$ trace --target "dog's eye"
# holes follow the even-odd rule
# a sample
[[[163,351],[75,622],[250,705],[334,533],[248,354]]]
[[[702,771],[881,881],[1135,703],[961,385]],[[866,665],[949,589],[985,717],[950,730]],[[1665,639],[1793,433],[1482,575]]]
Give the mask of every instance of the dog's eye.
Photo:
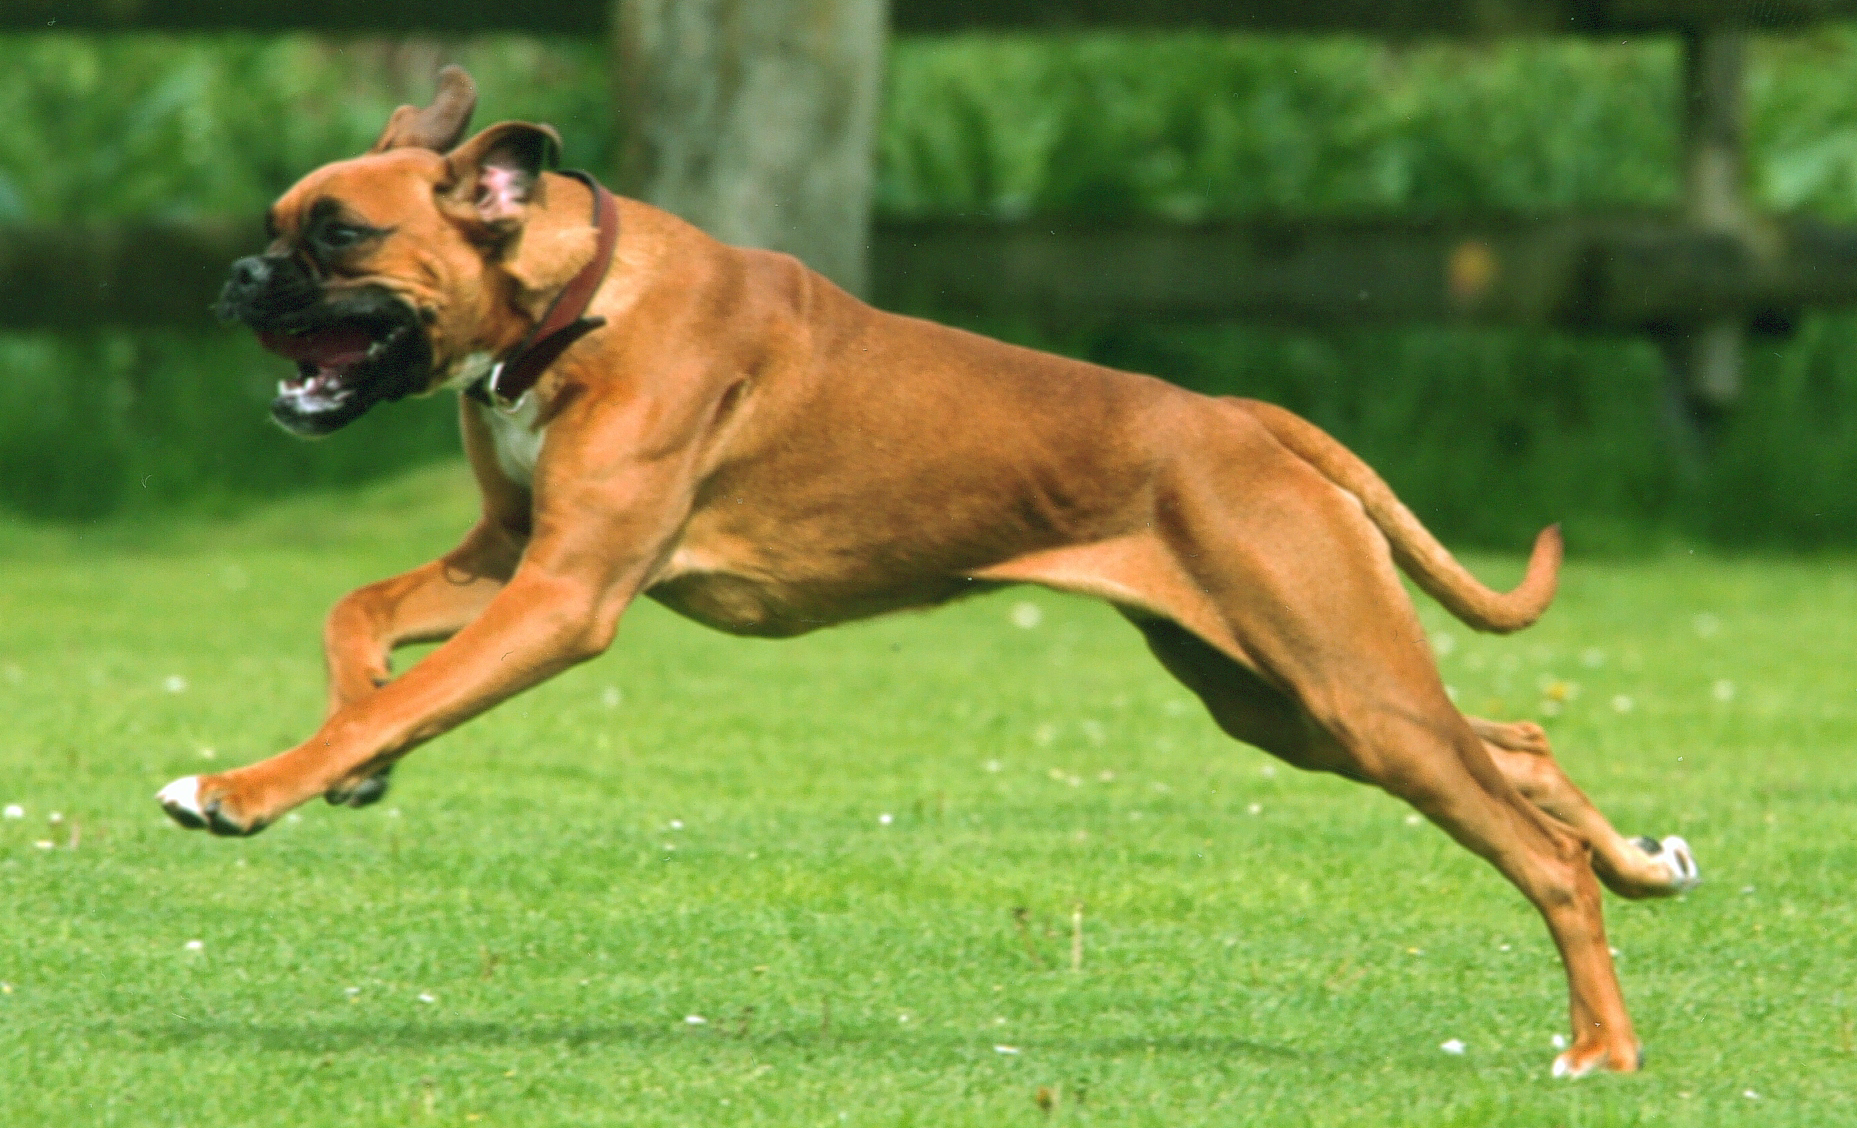
[[[365,229],[352,225],[336,223],[327,225],[320,233],[319,241],[329,248],[339,250],[351,247],[367,238],[369,232]]]

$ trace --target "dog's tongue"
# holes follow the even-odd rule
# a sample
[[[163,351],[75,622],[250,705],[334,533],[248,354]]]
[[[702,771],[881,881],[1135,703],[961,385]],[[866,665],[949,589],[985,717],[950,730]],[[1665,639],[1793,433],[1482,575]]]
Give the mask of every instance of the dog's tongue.
[[[270,332],[258,333],[260,342],[265,348],[295,361],[306,362],[322,368],[339,368],[351,364],[365,356],[373,342],[371,336],[362,329],[351,327],[339,327],[298,335]]]

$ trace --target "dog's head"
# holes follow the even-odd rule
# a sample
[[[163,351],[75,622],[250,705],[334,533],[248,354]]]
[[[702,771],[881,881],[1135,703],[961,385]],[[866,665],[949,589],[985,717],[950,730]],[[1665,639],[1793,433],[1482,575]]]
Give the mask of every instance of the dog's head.
[[[473,354],[498,354],[520,342],[538,295],[570,275],[574,249],[558,238],[533,256],[519,249],[531,213],[543,205],[542,173],[559,150],[559,137],[550,126],[501,122],[461,143],[475,104],[475,87],[463,69],[447,67],[432,106],[398,108],[367,155],[317,168],[283,195],[266,214],[271,243],[264,252],[235,262],[216,309],[221,318],[248,324],[265,347],[295,363],[295,375],[280,382],[271,413],[284,428],[303,436],[324,436],[361,416],[377,403],[430,392],[452,378]]]

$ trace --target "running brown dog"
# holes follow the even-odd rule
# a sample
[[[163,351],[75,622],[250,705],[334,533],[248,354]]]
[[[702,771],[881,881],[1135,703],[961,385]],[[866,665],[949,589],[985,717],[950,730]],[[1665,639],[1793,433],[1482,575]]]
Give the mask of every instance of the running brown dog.
[[[315,795],[357,806],[380,796],[389,766],[416,746],[610,646],[623,611],[641,592],[712,628],[775,637],[1014,583],[1032,583],[1109,600],[1229,734],[1297,765],[1375,784],[1404,799],[1511,880],[1543,915],[1567,969],[1573,1036],[1554,1071],[1635,1070],[1641,1058],[1608,952],[1596,875],[1625,897],[1667,895],[1695,883],[1695,865],[1682,841],[1624,840],[1558,769],[1538,728],[1466,719],[1445,693],[1398,568],[1471,627],[1507,633],[1532,623],[1554,595],[1562,546],[1556,528],[1539,535],[1522,584],[1499,595],[1465,572],[1367,466],[1313,425],[1263,402],[1218,398],[868,308],[788,256],[724,246],[661,210],[611,197],[588,178],[546,172],[559,140],[549,127],[506,121],[461,142],[476,95],[464,72],[449,67],[432,107],[399,109],[369,154],[314,170],[270,209],[270,248],[235,265],[220,308],[298,366],[272,408],[297,433],[326,434],[386,399],[458,388],[464,445],[483,497],[482,517],[458,547],[434,563],[353,591],[334,607],[324,631],[332,702],[325,724],[302,745],[241,769],[174,781],[159,798],[177,821],[223,834],[251,834]],[[444,645],[390,680],[393,647],[437,639]]]

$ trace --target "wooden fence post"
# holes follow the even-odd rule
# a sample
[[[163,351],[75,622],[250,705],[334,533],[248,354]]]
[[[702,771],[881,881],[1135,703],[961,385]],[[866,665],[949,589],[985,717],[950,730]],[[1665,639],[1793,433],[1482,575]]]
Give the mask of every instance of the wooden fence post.
[[[1718,25],[1687,27],[1683,33],[1683,110],[1684,214],[1698,228],[1734,236],[1753,254],[1771,253],[1745,196],[1746,174],[1744,108],[1745,33],[1739,29]],[[1668,410],[1691,471],[1697,471],[1706,456],[1710,430],[1741,392],[1745,325],[1731,317],[1681,327],[1664,340],[1669,372]]]
[[[874,136],[888,19],[888,0],[613,0],[619,111],[627,140],[620,180],[625,191],[687,218],[726,242],[789,251],[854,293],[867,293]]]

